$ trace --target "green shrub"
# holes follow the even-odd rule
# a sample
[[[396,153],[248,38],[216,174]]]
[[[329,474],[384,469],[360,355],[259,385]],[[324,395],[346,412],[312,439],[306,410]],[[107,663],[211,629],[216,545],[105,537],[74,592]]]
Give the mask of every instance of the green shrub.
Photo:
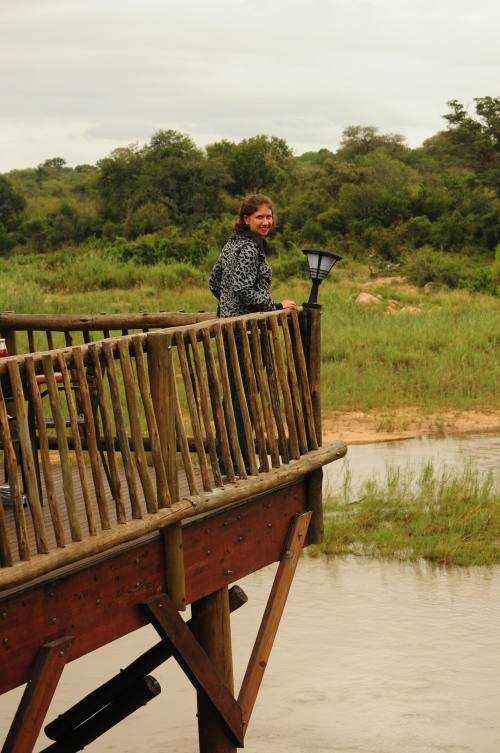
[[[145,281],[160,290],[171,290],[180,291],[189,286],[206,284],[206,280],[205,275],[191,264],[182,262],[167,264],[159,264],[149,270]]]
[[[457,288],[467,277],[466,269],[468,262],[467,258],[457,254],[451,254],[438,251],[429,246],[423,246],[422,248],[406,256],[403,270],[410,282],[422,287],[431,282],[443,285],[450,288]]]
[[[67,293],[84,292],[96,290],[129,289],[143,283],[139,268],[131,263],[125,264],[116,264],[112,257],[103,258],[99,255],[93,254],[79,254],[66,250],[66,252],[51,255],[43,260],[44,264],[39,263],[25,266],[22,273],[26,282],[31,282],[40,288],[49,292],[60,292]]]

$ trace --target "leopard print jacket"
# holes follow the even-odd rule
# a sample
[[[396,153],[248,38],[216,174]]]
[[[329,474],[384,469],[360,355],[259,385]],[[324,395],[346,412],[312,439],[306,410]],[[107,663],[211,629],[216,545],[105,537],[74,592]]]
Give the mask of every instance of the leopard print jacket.
[[[264,239],[254,233],[248,232],[231,236],[222,249],[221,253],[211,272],[209,283],[210,290],[219,301],[217,313],[219,317],[226,317],[237,316],[256,312],[277,310],[282,308],[282,304],[272,301],[270,294],[272,271],[266,260],[265,252],[267,245]]]

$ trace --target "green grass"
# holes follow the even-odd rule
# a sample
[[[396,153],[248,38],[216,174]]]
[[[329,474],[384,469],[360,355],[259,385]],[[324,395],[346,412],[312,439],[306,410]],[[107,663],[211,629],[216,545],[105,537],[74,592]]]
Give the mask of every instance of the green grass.
[[[354,299],[359,291],[338,286],[337,291],[323,295],[322,355],[322,406],[338,410],[386,411],[401,407],[417,407],[424,413],[441,412],[452,409],[498,409],[500,404],[498,390],[500,379],[500,300],[486,296],[474,296],[464,292],[452,292],[430,296],[413,292],[406,295],[405,305],[418,306],[420,313],[387,314],[384,302],[376,308],[355,306]],[[385,290],[386,301],[394,295],[391,291]]]
[[[308,548],[308,553],[312,556],[323,554],[330,556],[353,554],[414,561],[422,559],[441,565],[500,565],[500,475],[480,473],[469,466],[459,472],[444,468],[438,473],[431,463],[426,463],[419,469],[388,467],[384,481],[368,480],[362,486],[358,494],[359,499],[354,499],[348,473],[339,497],[328,497],[325,504],[325,532],[323,544]]]
[[[429,294],[408,286],[381,286],[375,290],[381,297],[381,305],[374,308],[357,306],[355,300],[360,291],[359,283],[368,280],[367,269],[360,264],[342,262],[321,285],[318,298],[322,306],[322,405],[325,413],[333,411],[373,411],[396,418],[399,408],[417,409],[423,414],[437,414],[451,410],[497,410],[500,406],[498,387],[500,380],[500,299],[491,296],[458,291],[436,291]],[[18,313],[106,313],[161,310],[210,311],[215,310],[215,301],[206,284],[212,257],[201,267],[178,263],[145,267],[101,257],[91,249],[86,253],[20,256],[3,260],[0,272],[0,310],[12,310]],[[270,259],[277,272],[273,292],[274,299],[294,298],[298,303],[307,301],[310,285],[305,275],[285,282],[281,273],[282,259]],[[418,309],[420,313],[385,313],[390,299],[397,301],[398,310],[409,305]]]

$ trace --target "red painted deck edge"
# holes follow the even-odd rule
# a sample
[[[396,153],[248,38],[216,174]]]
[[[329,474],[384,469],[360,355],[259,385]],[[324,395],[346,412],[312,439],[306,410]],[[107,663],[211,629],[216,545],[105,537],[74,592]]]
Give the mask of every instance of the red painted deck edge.
[[[15,593],[0,599],[0,694],[27,682],[39,647],[63,636],[75,636],[70,659],[75,659],[101,647],[143,626],[144,619],[137,605],[152,595],[165,590],[164,551],[160,533],[148,539],[86,566],[63,574],[32,587],[26,586]],[[293,515],[306,509],[306,486],[305,480],[183,524],[183,547],[186,581],[186,599],[188,604],[212,592],[280,559]]]

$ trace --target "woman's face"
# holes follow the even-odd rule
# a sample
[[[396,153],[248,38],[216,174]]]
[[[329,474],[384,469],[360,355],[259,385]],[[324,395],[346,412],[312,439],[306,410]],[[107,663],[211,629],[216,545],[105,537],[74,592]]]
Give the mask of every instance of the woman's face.
[[[273,213],[270,207],[262,203],[251,215],[246,215],[244,219],[250,231],[259,235],[266,237],[273,226]]]

